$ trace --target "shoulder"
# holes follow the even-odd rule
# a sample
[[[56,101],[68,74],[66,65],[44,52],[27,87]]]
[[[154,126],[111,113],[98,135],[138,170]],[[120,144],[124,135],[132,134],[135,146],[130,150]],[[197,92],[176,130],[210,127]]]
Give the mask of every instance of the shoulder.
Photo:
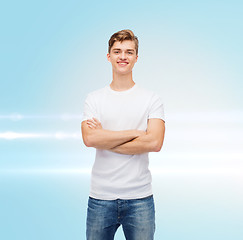
[[[150,98],[151,99],[160,99],[162,100],[161,96],[162,95],[150,89],[142,87],[143,86],[137,86],[138,91],[144,96],[146,96]]]

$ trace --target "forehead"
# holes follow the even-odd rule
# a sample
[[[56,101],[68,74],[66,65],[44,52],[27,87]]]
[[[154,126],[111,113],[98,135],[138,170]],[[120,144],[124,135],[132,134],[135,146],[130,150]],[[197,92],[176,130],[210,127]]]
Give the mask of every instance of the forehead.
[[[134,41],[129,40],[125,40],[122,42],[116,41],[113,45],[111,49],[112,49],[116,48],[125,50],[126,49],[134,49],[135,51],[135,45]]]

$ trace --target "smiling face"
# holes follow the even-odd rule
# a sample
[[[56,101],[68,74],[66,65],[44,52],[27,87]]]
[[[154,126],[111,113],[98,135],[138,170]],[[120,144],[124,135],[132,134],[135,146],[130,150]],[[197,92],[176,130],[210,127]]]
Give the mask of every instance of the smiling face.
[[[123,75],[131,73],[134,65],[137,61],[138,56],[136,53],[135,45],[134,41],[128,40],[126,40],[121,42],[117,41],[115,42],[110,50],[110,53],[107,54],[107,60],[111,62],[113,71],[114,73]]]

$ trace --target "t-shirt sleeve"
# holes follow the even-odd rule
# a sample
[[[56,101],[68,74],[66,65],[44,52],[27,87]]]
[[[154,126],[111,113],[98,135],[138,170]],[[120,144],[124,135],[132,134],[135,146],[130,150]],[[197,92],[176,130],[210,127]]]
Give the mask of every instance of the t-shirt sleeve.
[[[96,107],[95,102],[93,97],[92,99],[92,95],[89,94],[86,99],[84,105],[81,121],[81,122],[86,120],[91,119],[94,117],[94,118],[98,118],[97,110]]]
[[[158,118],[163,120],[164,121],[165,121],[164,110],[164,106],[160,97],[156,94],[154,94],[151,100],[151,102],[149,112],[148,119],[154,118]]]

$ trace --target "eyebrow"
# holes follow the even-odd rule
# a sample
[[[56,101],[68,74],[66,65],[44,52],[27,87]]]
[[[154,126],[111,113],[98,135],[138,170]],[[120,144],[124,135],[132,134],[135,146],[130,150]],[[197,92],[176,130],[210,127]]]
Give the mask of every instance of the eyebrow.
[[[136,50],[132,49],[126,49],[126,51],[133,51],[134,52]],[[113,51],[118,50],[122,50],[119,48],[114,48]]]

